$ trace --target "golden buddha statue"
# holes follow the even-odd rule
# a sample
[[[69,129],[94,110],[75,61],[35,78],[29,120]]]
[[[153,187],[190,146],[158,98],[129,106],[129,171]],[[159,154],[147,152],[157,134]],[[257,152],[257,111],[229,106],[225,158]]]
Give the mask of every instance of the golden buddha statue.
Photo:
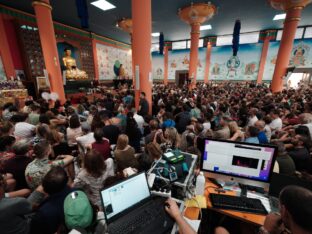
[[[83,80],[88,79],[88,76],[85,71],[79,70],[77,67],[76,60],[72,57],[71,56],[71,50],[67,48],[63,51],[65,52],[65,56],[63,58],[63,63],[66,68],[66,79],[71,80]]]

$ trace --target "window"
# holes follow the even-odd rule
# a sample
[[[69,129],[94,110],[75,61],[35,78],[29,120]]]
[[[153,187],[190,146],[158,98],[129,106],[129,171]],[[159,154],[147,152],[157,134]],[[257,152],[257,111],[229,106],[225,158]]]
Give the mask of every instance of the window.
[[[244,33],[240,35],[240,44],[258,43],[259,39],[259,32],[252,32],[250,33]]]
[[[152,44],[151,47],[151,52],[154,52],[159,51],[159,43],[154,43],[156,44]]]
[[[305,33],[304,38],[312,38],[312,27],[307,27]]]
[[[226,36],[219,36],[217,37],[217,41],[216,45],[219,46],[227,45],[231,45],[232,43],[233,36],[232,35],[228,35]]]
[[[204,41],[204,39],[199,39],[199,47],[198,45],[199,49],[201,47],[203,47]],[[187,48],[190,49],[191,45],[191,40],[188,40],[187,43]]]
[[[176,41],[178,42],[173,42],[172,44],[172,48],[173,50],[182,49],[186,49],[187,44],[186,41]]]
[[[303,36],[304,28],[297,28],[296,35],[295,34],[295,39],[301,39]],[[278,30],[277,36],[276,39],[278,41],[280,41],[282,37],[283,30]]]

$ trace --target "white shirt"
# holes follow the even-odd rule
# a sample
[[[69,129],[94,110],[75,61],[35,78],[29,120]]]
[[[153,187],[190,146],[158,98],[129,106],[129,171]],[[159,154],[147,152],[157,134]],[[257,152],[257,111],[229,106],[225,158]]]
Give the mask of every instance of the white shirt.
[[[254,117],[250,118],[249,119],[247,126],[249,127],[250,126],[254,126],[254,125],[258,120],[257,116],[255,115]]]
[[[36,127],[34,125],[24,122],[18,122],[20,123],[16,123],[14,132],[14,136],[18,139],[27,139],[32,137],[35,131]]]
[[[210,129],[211,129],[211,123],[210,122],[207,122],[203,123],[204,130],[206,131]]]
[[[271,129],[269,125],[265,125],[264,130],[266,136],[269,142],[270,142],[272,134]]]
[[[269,125],[272,130],[273,135],[276,130],[281,130],[282,128],[282,120],[279,118],[277,118],[273,120],[270,124],[271,125]]]
[[[66,130],[68,145],[71,146],[76,145],[76,138],[81,136],[82,135],[82,131],[81,127],[80,127],[73,129],[68,127]]]
[[[139,116],[136,112],[134,115],[134,119],[135,119],[138,125],[138,127],[142,132],[144,124],[145,123],[144,119],[140,114]]]
[[[95,133],[91,132],[87,134],[76,138],[77,142],[81,144],[82,146],[86,148],[87,147],[91,145],[95,142],[94,134]]]

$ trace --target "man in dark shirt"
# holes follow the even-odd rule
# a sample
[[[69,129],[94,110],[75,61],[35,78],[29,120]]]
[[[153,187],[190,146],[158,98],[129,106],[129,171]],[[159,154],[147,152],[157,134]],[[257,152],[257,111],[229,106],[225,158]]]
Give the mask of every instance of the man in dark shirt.
[[[117,142],[118,137],[121,132],[120,131],[119,127],[115,125],[113,125],[111,119],[110,120],[109,116],[102,116],[101,118],[104,122],[105,126],[103,128],[103,137],[107,138],[108,139],[110,144],[113,145],[115,145]]]
[[[190,123],[191,117],[190,115],[188,106],[185,103],[182,108],[182,112],[180,113],[176,116],[176,126],[177,130],[181,135],[186,129],[186,128]]]
[[[62,167],[53,167],[45,176],[43,179],[42,184],[44,192],[49,195],[41,204],[38,209],[35,215],[32,219],[31,224],[30,233],[35,234],[41,234],[43,233],[48,234],[52,234],[56,233],[60,225],[65,222],[64,215],[64,201],[67,195],[71,193],[74,190],[67,186],[68,177],[65,171]]]
[[[32,208],[31,203],[26,200],[28,199],[22,198],[13,198],[5,197],[6,182],[3,176],[0,173],[0,221],[1,233],[7,233],[24,234],[29,232],[29,228],[28,221],[25,215],[32,213]]]
[[[310,158],[310,155],[308,149],[304,146],[308,139],[306,136],[300,135],[296,135],[291,141],[294,147],[293,149],[289,150],[289,154],[294,161],[296,166],[296,169],[299,171],[308,170],[308,168],[307,168],[309,164],[308,162]]]
[[[146,94],[143,92],[142,91],[140,95],[139,110],[138,114],[144,117],[147,115],[148,115],[149,109],[149,104],[146,99]]]
[[[280,141],[271,142],[278,147],[277,160],[276,158],[279,168],[279,173],[282,174],[290,176],[294,176],[296,171],[296,167],[294,162],[293,160],[286,151],[284,143]]]
[[[16,181],[16,190],[22,189],[24,188],[28,188],[28,186],[25,179],[25,170],[28,164],[32,161],[26,154],[28,153],[29,149],[29,144],[24,140],[20,140],[13,145],[13,151],[16,155],[14,157],[7,160],[3,163],[1,172],[4,173],[11,173]]]

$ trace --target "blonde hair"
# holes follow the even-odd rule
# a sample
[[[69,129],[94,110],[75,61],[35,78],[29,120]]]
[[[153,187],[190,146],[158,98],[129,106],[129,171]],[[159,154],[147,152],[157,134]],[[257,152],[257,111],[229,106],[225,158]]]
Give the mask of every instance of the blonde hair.
[[[123,134],[122,134],[118,136],[116,147],[117,150],[124,150],[128,144],[129,143],[129,139],[127,135]]]
[[[176,129],[177,128],[171,127],[167,128],[166,127],[165,134],[165,135],[167,139],[172,145],[173,146],[178,147],[180,143],[180,138],[178,133]]]
[[[234,133],[238,130],[239,130],[239,128],[236,122],[237,121],[232,121],[230,122],[229,122],[228,126],[232,135]]]

